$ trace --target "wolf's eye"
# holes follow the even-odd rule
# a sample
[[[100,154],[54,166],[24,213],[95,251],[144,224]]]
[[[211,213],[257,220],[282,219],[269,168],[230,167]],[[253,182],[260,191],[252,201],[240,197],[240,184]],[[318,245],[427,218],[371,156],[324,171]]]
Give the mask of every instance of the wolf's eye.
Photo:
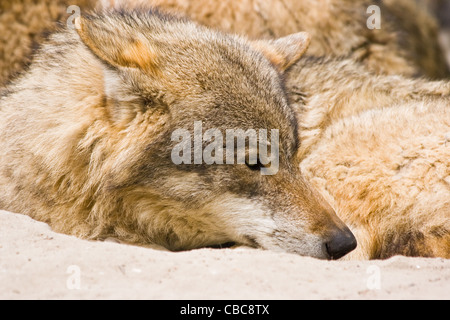
[[[246,160],[246,164],[249,169],[253,171],[259,171],[263,168],[265,167],[260,161],[259,159],[258,159],[256,164],[250,164],[248,160]]]

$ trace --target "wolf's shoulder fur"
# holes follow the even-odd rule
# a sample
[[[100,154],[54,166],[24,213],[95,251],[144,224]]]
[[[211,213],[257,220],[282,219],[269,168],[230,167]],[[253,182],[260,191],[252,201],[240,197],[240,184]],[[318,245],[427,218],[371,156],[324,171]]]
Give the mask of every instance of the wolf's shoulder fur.
[[[435,99],[443,101],[450,99],[450,81],[430,81],[424,78],[413,79],[398,75],[378,75],[368,70],[365,66],[350,59],[326,57],[316,57],[310,56],[302,59],[289,70],[286,86],[293,108],[298,112],[301,140],[300,156],[304,157],[319,140],[327,127],[345,117],[357,116],[361,112],[372,109],[387,108],[404,103]]]
[[[303,162],[302,167],[311,180],[327,197],[328,201],[333,204],[341,218],[349,225],[357,237],[360,245],[352,258],[383,259],[396,255],[436,257],[450,258],[450,160],[450,146],[445,137],[450,131],[450,114],[448,106],[449,99],[439,101],[425,98],[421,100],[394,104],[389,108],[382,108],[363,111],[359,114],[344,118],[330,125],[316,146]]]
[[[450,145],[446,138],[450,132],[450,81],[429,81],[425,79],[410,79],[400,76],[383,76],[373,74],[352,60],[325,58],[309,58],[300,60],[289,74],[287,86],[292,104],[299,116],[299,124],[302,143],[299,152],[304,172],[333,205],[337,212],[356,234],[360,247],[348,257],[368,259],[386,258],[395,255],[450,257]]]

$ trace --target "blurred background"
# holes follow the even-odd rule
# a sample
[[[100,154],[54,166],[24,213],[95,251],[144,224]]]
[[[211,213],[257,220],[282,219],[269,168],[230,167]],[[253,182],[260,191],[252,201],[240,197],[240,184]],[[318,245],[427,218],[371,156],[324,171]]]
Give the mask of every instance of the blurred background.
[[[450,0],[427,0],[430,7],[432,11],[437,17],[441,27],[441,31],[440,40],[441,44],[446,51],[448,64],[450,65]]]
[[[122,3],[130,7],[158,5],[170,12],[184,14],[201,23],[228,32],[243,34],[253,38],[274,38],[300,31],[307,31],[312,35],[313,41],[307,54],[318,56],[348,56],[365,63],[370,70],[377,73],[398,74],[409,76],[426,76],[432,79],[448,79],[450,75],[450,68],[446,69],[446,62],[450,67],[450,0],[255,0],[13,0],[0,0],[0,88],[23,71],[31,61],[32,55],[49,34],[65,23],[73,13],[67,10],[69,6],[76,5],[84,12],[110,4]],[[382,8],[384,22],[382,30],[371,31],[366,28],[366,7],[377,2]],[[439,31],[435,28],[439,23]]]

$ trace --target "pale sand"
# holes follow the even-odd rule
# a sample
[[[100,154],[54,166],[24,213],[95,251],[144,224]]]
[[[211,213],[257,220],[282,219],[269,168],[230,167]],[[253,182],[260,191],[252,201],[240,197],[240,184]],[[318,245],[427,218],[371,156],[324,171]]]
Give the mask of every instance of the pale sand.
[[[0,211],[0,299],[450,299],[450,260],[395,257],[386,261],[322,261],[289,254],[242,248],[217,250],[205,249],[179,253],[174,253],[107,242],[91,242],[55,233],[46,224],[35,221],[26,216]]]

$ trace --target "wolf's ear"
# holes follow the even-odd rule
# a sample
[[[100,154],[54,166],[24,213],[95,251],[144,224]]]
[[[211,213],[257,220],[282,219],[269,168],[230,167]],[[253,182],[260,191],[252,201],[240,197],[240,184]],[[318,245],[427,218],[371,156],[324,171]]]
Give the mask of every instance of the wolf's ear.
[[[302,32],[294,34],[275,40],[260,40],[252,42],[252,46],[264,54],[269,60],[275,66],[282,72],[286,70],[301,58],[309,47],[311,40],[311,38],[309,34],[305,32]]]
[[[75,21],[75,27],[81,39],[88,48],[98,57],[102,60],[115,67],[139,68],[151,71],[157,71],[158,57],[157,51],[144,36],[139,36],[132,30],[128,30],[127,27],[113,22],[109,22],[97,17],[84,18],[79,16]]]

